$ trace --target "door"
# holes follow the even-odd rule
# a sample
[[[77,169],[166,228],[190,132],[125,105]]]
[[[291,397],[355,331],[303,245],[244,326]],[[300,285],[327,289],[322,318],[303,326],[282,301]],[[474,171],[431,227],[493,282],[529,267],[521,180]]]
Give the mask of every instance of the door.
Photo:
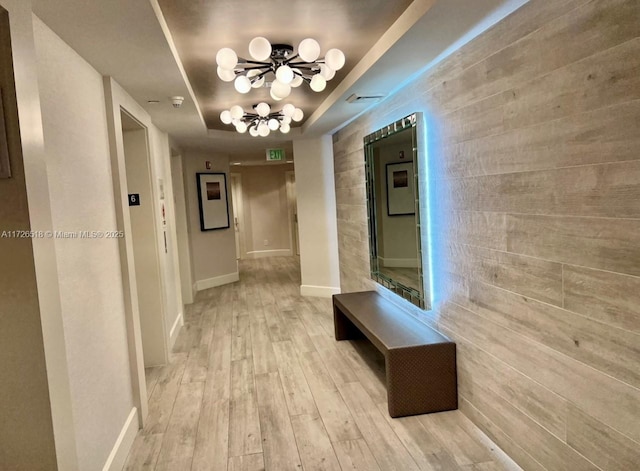
[[[289,214],[291,247],[293,253],[299,256],[300,255],[298,226],[297,203],[296,191],[295,174],[292,170],[291,171],[286,172],[286,187],[288,207]]]
[[[230,174],[231,180],[232,204],[234,219],[235,242],[236,250],[236,259],[239,261],[244,253],[244,228],[242,223],[243,219],[243,210],[242,189],[241,174]]]

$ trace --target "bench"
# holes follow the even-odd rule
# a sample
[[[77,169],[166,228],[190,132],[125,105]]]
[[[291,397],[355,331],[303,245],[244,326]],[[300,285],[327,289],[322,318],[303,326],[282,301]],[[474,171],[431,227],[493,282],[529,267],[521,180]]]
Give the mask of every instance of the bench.
[[[391,418],[457,409],[456,344],[416,319],[374,291],[361,292],[333,295],[335,335],[336,340],[346,340],[367,337],[371,342],[385,357],[388,408]]]

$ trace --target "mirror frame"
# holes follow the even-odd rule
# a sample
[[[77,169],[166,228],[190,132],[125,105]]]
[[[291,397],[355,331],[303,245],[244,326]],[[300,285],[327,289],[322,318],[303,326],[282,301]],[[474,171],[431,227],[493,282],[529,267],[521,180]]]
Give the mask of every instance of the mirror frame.
[[[421,133],[423,120],[422,113],[416,112],[384,127],[368,135],[364,139],[367,214],[369,234],[370,260],[370,275],[373,280],[406,300],[423,309],[431,309],[430,290],[428,290],[424,274],[424,261],[422,243],[421,219],[425,216],[421,213],[420,196],[421,192],[420,169],[421,162],[425,162],[423,156],[425,151],[423,137]],[[385,138],[413,127],[412,142],[412,158],[414,175],[416,234],[418,256],[420,263],[417,269],[422,292],[401,283],[380,272],[378,254],[378,222],[376,216],[376,210],[377,204],[375,192],[374,168],[374,155],[373,144]],[[425,201],[421,209],[425,210],[429,206]],[[424,294],[429,293],[429,298]]]

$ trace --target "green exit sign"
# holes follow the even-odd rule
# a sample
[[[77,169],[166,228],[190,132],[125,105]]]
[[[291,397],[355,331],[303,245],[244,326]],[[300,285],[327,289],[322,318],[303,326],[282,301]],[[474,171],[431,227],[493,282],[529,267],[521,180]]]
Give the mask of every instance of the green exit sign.
[[[284,160],[285,156],[285,152],[284,149],[267,149],[266,152],[266,160],[269,161],[280,161]]]

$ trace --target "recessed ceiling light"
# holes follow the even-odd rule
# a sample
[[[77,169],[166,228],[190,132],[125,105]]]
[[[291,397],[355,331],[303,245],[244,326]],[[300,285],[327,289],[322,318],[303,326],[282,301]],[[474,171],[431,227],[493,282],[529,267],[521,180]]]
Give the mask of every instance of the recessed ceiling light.
[[[241,165],[241,162],[232,162],[231,165],[236,165],[234,166]]]

